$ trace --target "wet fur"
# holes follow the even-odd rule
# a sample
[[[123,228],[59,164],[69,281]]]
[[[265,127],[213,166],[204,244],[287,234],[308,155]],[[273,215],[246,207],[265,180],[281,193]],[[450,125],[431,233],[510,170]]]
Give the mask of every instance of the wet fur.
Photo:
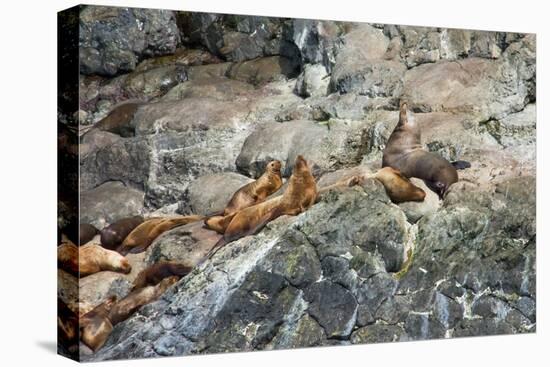
[[[105,342],[112,331],[113,325],[109,318],[109,314],[116,302],[116,297],[114,295],[81,317],[79,321],[80,325],[81,341],[95,352],[104,345]]]
[[[79,226],[79,246],[81,246],[91,241],[99,232],[99,230],[94,226],[90,224],[86,223],[81,223]]]
[[[133,290],[160,283],[164,279],[173,276],[177,276],[178,279],[188,274],[194,268],[180,263],[169,261],[161,261],[148,267],[140,272],[134,281],[133,286]]]
[[[132,217],[124,218],[117,221],[102,229],[101,232],[101,245],[106,248],[111,250],[115,250],[135,228],[139,225],[144,222],[143,216],[134,216]]]

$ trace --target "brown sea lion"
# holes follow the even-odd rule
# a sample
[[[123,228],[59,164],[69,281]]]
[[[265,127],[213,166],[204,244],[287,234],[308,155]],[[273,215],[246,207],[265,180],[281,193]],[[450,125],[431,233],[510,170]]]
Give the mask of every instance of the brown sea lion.
[[[132,120],[138,108],[142,103],[129,102],[114,107],[105,118],[96,123],[93,127],[93,129],[110,132],[125,137],[131,137],[135,136],[135,128],[131,123]]]
[[[141,224],[144,220],[142,216],[134,216],[132,217],[124,218],[117,221],[107,226],[101,230],[101,245],[106,248],[111,250],[115,250],[134,229]]]
[[[456,168],[466,168],[470,166],[469,162],[461,161],[455,162],[452,164],[442,157],[434,153],[424,150],[421,144],[421,133],[419,125],[414,120],[414,116],[407,109],[407,102],[402,102],[400,106],[399,122],[392,133],[384,150],[383,155],[382,167],[391,167],[398,170],[406,177],[414,177],[422,179],[430,189],[437,193],[441,199],[450,186],[459,180]]]
[[[223,212],[217,214],[205,219],[205,227],[211,229],[223,235],[227,226],[231,220],[233,214],[240,210],[262,202],[269,196],[277,191],[283,185],[281,174],[281,161],[275,160],[268,163],[264,173],[255,181],[247,184],[240,188],[232,197],[226,206]]]
[[[88,223],[80,223],[79,228],[79,246],[81,246],[91,241],[99,232],[99,230],[94,226]]]
[[[133,289],[138,289],[146,286],[155,285],[165,278],[173,276],[180,278],[191,272],[193,268],[184,264],[171,261],[160,261],[148,267],[140,272],[133,283]]]
[[[381,182],[384,186],[388,195],[393,203],[400,203],[410,201],[423,201],[426,195],[426,193],[420,188],[416,186],[406,177],[399,171],[390,167],[384,167],[376,172],[372,177]]]
[[[57,254],[58,268],[63,270],[75,276],[78,276],[79,270],[79,248],[73,243],[70,240],[66,239],[67,240],[57,247]]]
[[[269,222],[283,215],[297,215],[306,210],[314,204],[318,195],[316,182],[309,168],[307,161],[300,154],[296,159],[292,174],[289,180],[288,186],[283,195],[276,197],[244,209],[237,212],[229,224],[223,236],[208,254],[207,258],[211,257],[223,246],[228,243],[243,237],[257,233]]]
[[[105,342],[112,331],[113,325],[109,318],[109,314],[115,304],[116,300],[116,296],[111,296],[111,297],[81,317],[79,321],[80,325],[81,341],[95,352],[104,345]]]
[[[117,251],[125,256],[128,253],[138,253],[146,250],[151,243],[161,234],[176,227],[204,219],[204,216],[191,215],[172,218],[153,218],[144,222],[135,228],[125,239],[122,244],[118,247]]]
[[[162,279],[156,286],[148,286],[134,290],[124,298],[117,302],[111,310],[109,314],[109,318],[113,325],[115,325],[127,319],[142,306],[152,302],[159,298],[168,288],[180,279],[177,275]]]
[[[106,270],[124,273],[127,274],[131,271],[131,266],[126,258],[117,252],[106,249],[99,245],[90,243],[79,248],[79,257],[78,255],[79,270],[80,278],[97,272]]]
[[[75,312],[65,304],[62,300],[58,298],[57,313],[57,328],[58,342],[71,352],[78,348],[78,337],[79,327],[78,318]]]

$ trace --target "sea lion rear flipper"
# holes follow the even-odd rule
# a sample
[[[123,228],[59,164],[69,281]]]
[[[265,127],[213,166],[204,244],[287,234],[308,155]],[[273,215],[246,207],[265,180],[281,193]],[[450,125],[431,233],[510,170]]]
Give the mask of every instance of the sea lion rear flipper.
[[[459,170],[466,169],[471,167],[471,163],[467,161],[464,161],[461,160],[452,162],[451,161],[451,165],[453,165],[455,169]]]

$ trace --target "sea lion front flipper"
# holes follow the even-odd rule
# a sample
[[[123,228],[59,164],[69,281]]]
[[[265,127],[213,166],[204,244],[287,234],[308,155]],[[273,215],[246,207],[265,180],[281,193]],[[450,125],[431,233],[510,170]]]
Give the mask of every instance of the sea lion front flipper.
[[[443,200],[443,194],[445,193],[446,189],[445,184],[439,181],[434,181],[424,180],[424,182],[428,188],[429,188],[438,195],[441,200]]]
[[[451,161],[451,165],[453,165],[455,169],[459,170],[466,169],[471,167],[471,163],[467,161],[464,161],[461,160],[452,162]]]

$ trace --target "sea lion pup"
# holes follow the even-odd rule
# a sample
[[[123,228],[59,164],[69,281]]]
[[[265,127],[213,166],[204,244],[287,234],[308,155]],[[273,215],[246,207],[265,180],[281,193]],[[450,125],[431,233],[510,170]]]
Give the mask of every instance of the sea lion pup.
[[[131,270],[131,266],[126,258],[117,252],[106,249],[99,245],[91,243],[83,246],[79,248],[79,257],[78,255],[79,270],[80,278],[101,271],[108,270],[128,274]]]
[[[213,215],[205,219],[205,227],[214,230],[222,235],[230,222],[233,214],[240,210],[264,201],[269,196],[277,191],[282,186],[281,163],[278,159],[268,163],[264,172],[257,180],[243,186],[235,192],[223,211]]]
[[[81,317],[79,321],[80,325],[81,341],[95,352],[104,345],[105,342],[112,331],[113,325],[109,318],[109,314],[115,304],[116,296],[111,296],[111,297]]]
[[[91,241],[99,232],[99,230],[94,226],[88,223],[80,223],[79,228],[79,246],[81,246]]]
[[[109,313],[109,320],[115,325],[127,319],[142,306],[152,302],[159,298],[168,288],[179,280],[179,276],[172,276],[162,279],[156,286],[148,286],[134,290],[124,298],[116,303]]]
[[[106,248],[110,250],[115,250],[134,229],[144,221],[143,216],[134,216],[132,217],[124,218],[117,221],[107,226],[101,230],[101,245]]]
[[[170,218],[153,218],[144,222],[135,228],[124,240],[117,250],[120,254],[125,255],[128,253],[137,253],[145,251],[152,242],[161,234],[176,227],[204,219],[204,216],[192,215],[187,216]]]
[[[211,257],[223,246],[228,243],[243,237],[257,233],[269,222],[283,215],[297,215],[306,210],[314,204],[318,195],[316,182],[304,157],[299,155],[296,159],[292,174],[289,180],[288,187],[282,195],[252,206],[239,211],[235,215],[227,227],[224,235],[208,253],[206,259]]]
[[[458,161],[452,164],[442,157],[434,153],[424,150],[421,144],[421,133],[419,125],[414,121],[414,117],[407,111],[407,102],[402,102],[400,106],[399,122],[390,136],[386,147],[383,152],[383,156],[382,167],[391,167],[398,170],[406,177],[416,177],[422,179],[430,189],[437,193],[441,199],[452,184],[458,181],[457,168],[461,169],[470,167],[470,162]]]
[[[65,243],[64,241],[60,246],[57,247],[57,254],[58,268],[63,270],[77,277],[79,273],[79,248],[73,243],[69,240],[67,238]]]
[[[177,275],[178,279],[186,275],[192,271],[192,267],[172,261],[160,261],[146,268],[139,273],[133,283],[133,290],[160,283],[165,278]]]

